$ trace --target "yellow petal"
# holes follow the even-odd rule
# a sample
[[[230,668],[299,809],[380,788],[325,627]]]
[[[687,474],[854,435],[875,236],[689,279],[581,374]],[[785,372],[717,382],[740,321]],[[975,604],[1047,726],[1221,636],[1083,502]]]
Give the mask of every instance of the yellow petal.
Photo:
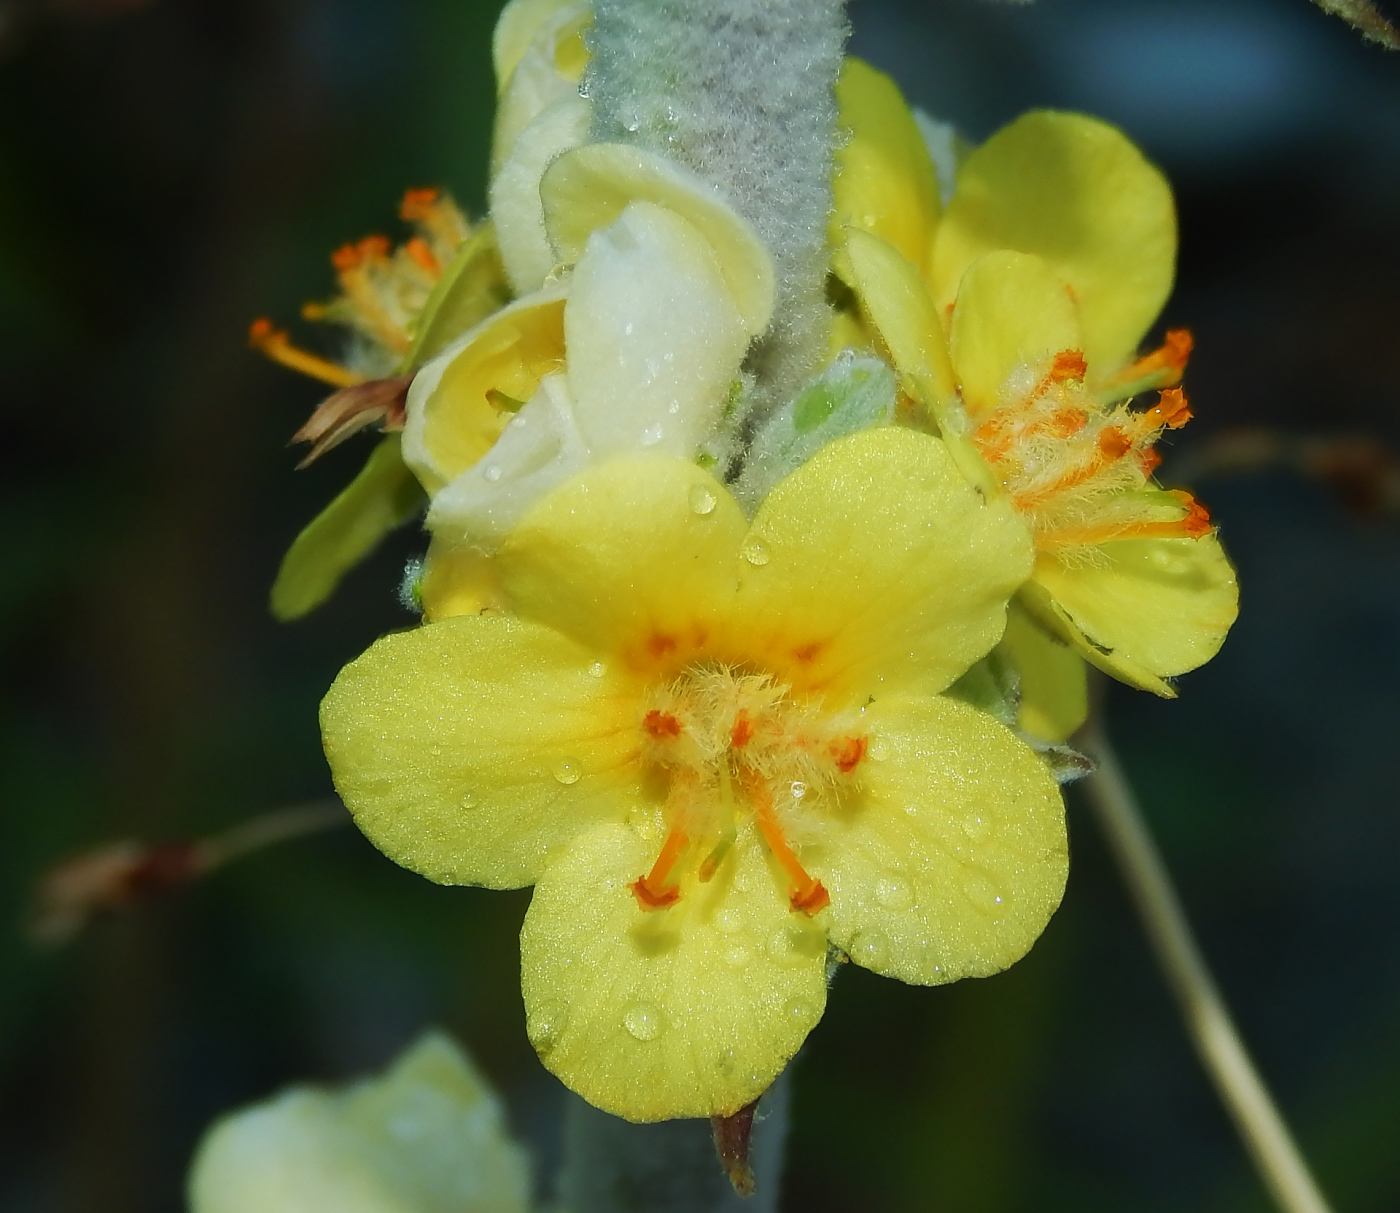
[[[586,141],[593,113],[589,102],[573,93],[554,100],[520,133],[491,180],[489,191],[490,211],[498,232],[502,259],[510,282],[517,295],[540,289],[556,262],[545,228],[543,207],[539,190],[542,175],[552,159]]]
[[[580,8],[576,0],[509,0],[501,12],[494,30],[492,47],[493,63],[499,92],[504,90],[517,66],[524,57],[537,36],[562,10]]]
[[[976,259],[962,276],[952,317],[949,348],[962,387],[964,403],[973,419],[996,408],[1001,390],[1012,375],[1034,367],[1063,350],[1083,350],[1076,309],[1065,284],[1041,257],[1000,249]]]
[[[1062,742],[1078,730],[1088,716],[1087,671],[1084,660],[1059,636],[1048,631],[1014,599],[1009,610],[1007,628],[998,650],[1019,676],[1020,701],[1016,726],[1027,734],[1054,743]]]
[[[1088,364],[1106,375],[1130,358],[1170,294],[1175,264],[1176,226],[1171,190],[1160,172],[1117,129],[1082,115],[1040,111],[1022,116],[976,150],[959,171],[957,190],[940,223],[933,248],[931,281],[935,302],[941,308],[953,302],[965,270],[982,254],[1001,248],[1039,255],[1075,291]]]
[[[918,269],[890,243],[857,228],[847,228],[843,257],[844,273],[891,356],[906,391],[927,408],[935,421],[942,425],[956,400],[956,380],[939,316]]]
[[[531,1177],[525,1151],[508,1137],[500,1104],[469,1058],[446,1035],[430,1031],[401,1056],[385,1074],[338,1092],[299,1087],[221,1119],[201,1142],[189,1180],[190,1213],[422,1213],[449,1209],[462,1213],[527,1213]]]
[[[516,888],[537,880],[552,849],[566,844],[582,829],[603,817],[622,817],[636,790],[630,772],[635,742],[636,693],[627,679],[595,665],[595,655],[547,628],[499,616],[463,616],[384,637],[343,669],[321,705],[323,742],[337,790],[366,836],[390,858],[440,883]]]
[[[461,338],[420,370],[409,390],[403,439],[403,458],[432,495],[480,460],[497,440],[511,416],[501,405],[516,407],[533,396],[543,376],[562,367],[564,355],[564,297],[561,288],[552,287],[503,308]]]
[[[402,458],[399,435],[389,435],[381,440],[356,478],[299,534],[284,557],[271,593],[271,611],[278,620],[291,621],[310,612],[330,597],[344,574],[362,559],[391,531],[410,521],[425,505],[422,493]]]
[[[1041,556],[1026,592],[1026,603],[1046,622],[1059,631],[1086,659],[1119,679],[1169,698],[1176,693],[1162,680],[1195,669],[1216,654],[1238,612],[1238,591],[1234,572],[1216,536],[1210,535],[1198,539],[1170,538],[1114,541],[1096,549],[1101,562],[1069,568],[1052,556]]]
[[[728,289],[712,245],[695,226],[667,208],[639,201],[630,203],[614,222],[591,233],[573,275],[564,315],[568,373],[579,428],[594,455],[646,447],[688,459],[718,421],[750,340]]]
[[[443,351],[450,343],[480,323],[507,301],[509,293],[493,226],[488,220],[474,227],[471,235],[458,250],[430,294],[415,324],[413,342],[401,365],[405,371],[414,369]]]
[[[1046,766],[1025,743],[987,714],[942,696],[878,698],[865,714],[870,742],[869,760],[861,765],[861,790],[825,832],[819,856],[812,847],[802,853],[829,891],[832,903],[824,916],[831,939],[861,965],[908,982],[931,985],[998,972],[1018,960],[1040,935],[1063,895],[1068,859],[1063,809],[1058,789]]]
[[[744,542],[737,616],[765,667],[800,690],[822,692],[856,705],[868,696],[911,685],[932,693],[941,691],[990,650],[1004,631],[1006,602],[1032,566],[1031,541],[1025,526],[1005,499],[985,497],[966,482],[941,440],[903,428],[882,428],[833,442],[773,490],[761,507]]]
[[[860,60],[847,56],[836,87],[839,125],[849,132],[849,140],[837,150],[833,188],[832,243],[839,243],[841,226],[850,225],[885,239],[917,267],[925,265],[939,209],[938,183],[933,165],[916,121],[893,79]]]
[[[433,622],[459,615],[474,615],[490,609],[503,609],[503,604],[494,559],[476,547],[456,545],[435,537],[429,548],[419,585],[424,621]]]
[[[567,265],[579,261],[590,233],[615,221],[631,201],[644,201],[668,208],[694,226],[712,245],[722,274],[749,335],[756,336],[766,328],[772,311],[775,286],[771,257],[753,229],[704,180],[663,157],[629,145],[593,144],[565,153],[551,164],[541,183],[546,225],[559,262]]]
[[[747,525],[731,495],[708,474],[690,463],[657,455],[638,454],[614,458],[590,468],[550,495],[518,524],[499,552],[498,567],[507,600],[519,615],[546,623],[598,649],[608,651],[635,670],[677,670],[689,656],[704,649],[724,627],[732,607],[736,555]]]
[[[822,1014],[825,1001],[825,934],[809,920],[791,911],[780,883],[767,868],[761,844],[748,828],[712,882],[694,886],[674,907],[660,912],[642,912],[628,886],[649,868],[661,843],[626,825],[604,824],[589,832],[539,880],[521,935],[522,983],[529,1035],[546,1066],[596,1107],[636,1122],[730,1114],[758,1097],[774,1080]]]
[[[544,109],[562,98],[576,95],[585,60],[576,49],[581,33],[591,19],[589,5],[578,0],[555,7],[547,16],[532,14],[529,42],[512,37],[504,52],[511,56],[524,45],[499,97],[493,135],[491,175],[496,175],[522,133]],[[521,21],[522,35],[526,23]]]

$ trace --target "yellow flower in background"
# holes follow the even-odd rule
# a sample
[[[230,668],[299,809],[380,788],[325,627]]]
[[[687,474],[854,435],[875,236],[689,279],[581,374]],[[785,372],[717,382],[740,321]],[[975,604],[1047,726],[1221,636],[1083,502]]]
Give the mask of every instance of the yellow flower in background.
[[[323,705],[324,740],[338,790],[363,830],[388,856],[442,883],[536,888],[522,934],[523,985],[530,1035],[547,1066],[596,1106],[636,1121],[731,1114],[762,1094],[822,1015],[829,941],[864,967],[926,985],[996,972],[1022,956],[1061,899],[1067,855],[1059,790],[1038,756],[992,717],[940,694],[1000,639],[1007,600],[1031,569],[1029,533],[1005,498],[988,500],[968,483],[939,438],[886,427],[831,443],[768,495],[750,526],[724,487],[691,462],[642,451],[597,462],[547,496],[508,534],[495,559],[506,614],[464,614],[383,638],[343,671]]]
[[[299,1087],[218,1120],[201,1141],[188,1181],[190,1213],[528,1213],[530,1183],[526,1152],[507,1135],[500,1103],[469,1058],[447,1035],[431,1031],[403,1053],[383,1075],[339,1092]]]
[[[1137,360],[1137,347],[1167,298],[1174,274],[1175,214],[1167,182],[1118,131],[1088,117],[1052,112],[1029,113],[992,137],[959,167],[955,192],[942,215],[931,164],[912,118],[891,80],[851,59],[837,94],[852,137],[836,179],[837,218],[845,223],[836,269],[851,284],[910,395],[926,407],[971,478],[1006,494],[1036,536],[1037,567],[1016,603],[1027,616],[1012,629],[1013,660],[1027,672],[1023,721],[1030,730],[1057,741],[1078,726],[1086,709],[1082,666],[1053,651],[1053,636],[1116,677],[1164,696],[1175,694],[1164,679],[1199,666],[1216,652],[1236,614],[1235,578],[1203,510],[1188,494],[1163,492],[1151,483],[1155,438],[1191,415],[1177,384],[1191,343],[1186,333],[1172,333],[1162,350]],[[1152,388],[1164,390],[1146,410],[1130,407],[1129,397]]]

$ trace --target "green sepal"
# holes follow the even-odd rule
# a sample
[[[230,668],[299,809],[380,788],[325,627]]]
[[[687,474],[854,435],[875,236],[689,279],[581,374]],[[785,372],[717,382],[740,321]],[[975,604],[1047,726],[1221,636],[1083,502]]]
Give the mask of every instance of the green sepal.
[[[345,573],[363,558],[391,531],[413,519],[426,505],[425,493],[402,460],[399,434],[386,435],[374,449],[359,475],[296,537],[283,560],[270,595],[271,614],[285,622],[302,617],[326,601],[334,591]]]
[[[445,349],[448,345],[508,302],[509,296],[493,227],[488,221],[478,225],[459,249],[434,287],[415,323],[412,345],[400,364],[401,373],[414,370]]]

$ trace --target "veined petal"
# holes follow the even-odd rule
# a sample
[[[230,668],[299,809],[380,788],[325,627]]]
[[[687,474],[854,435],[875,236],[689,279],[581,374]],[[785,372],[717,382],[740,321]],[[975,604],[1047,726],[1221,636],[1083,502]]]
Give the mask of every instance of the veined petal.
[[[625,675],[595,666],[594,654],[550,629],[500,616],[461,616],[382,638],[342,670],[321,706],[323,742],[337,790],[365,835],[391,859],[440,883],[512,888],[534,883],[550,860],[549,855],[595,821],[623,818],[635,796],[636,691]]]
[[[1161,538],[1113,541],[1096,548],[1099,562],[1071,567],[1050,555],[1042,555],[1023,595],[1028,606],[1090,662],[1121,680],[1169,698],[1176,694],[1163,680],[1201,666],[1218,651],[1238,612],[1238,591],[1234,571],[1214,534],[1198,538]]]
[[[774,674],[801,691],[819,691],[852,705],[910,685],[931,694],[942,690],[991,649],[1003,633],[1007,600],[1029,573],[1033,561],[1029,532],[1006,500],[983,496],[962,476],[941,440],[905,428],[869,430],[832,443],[775,487],[760,508],[744,544],[736,617],[743,620],[747,641]]]
[[[998,249],[975,260],[962,276],[952,316],[949,346],[969,414],[975,419],[997,407],[1000,393],[1015,372],[1038,365],[1062,351],[1083,349],[1076,309],[1066,285],[1041,257]]]
[[[1053,775],[1029,747],[989,715],[943,696],[895,696],[877,699],[863,715],[869,738],[869,761],[861,766],[861,789],[825,831],[820,846],[803,850],[804,859],[827,886],[832,901],[825,917],[830,938],[862,966],[911,983],[932,985],[998,972],[1018,960],[1040,935],[1062,896],[1069,860],[1062,803]]]
[[[846,228],[846,242],[839,260],[862,306],[884,342],[909,394],[926,407],[940,425],[957,399],[956,381],[940,318],[917,267],[887,241],[858,228]]]
[[[1048,631],[1017,600],[1013,600],[1008,611],[1007,629],[997,651],[1007,659],[1019,678],[1018,728],[1031,736],[1053,743],[1063,742],[1079,729],[1088,716],[1087,669],[1083,658],[1059,635]]]
[[[522,983],[529,1034],[545,1065],[596,1107],[634,1121],[733,1114],[770,1085],[822,1015],[825,1001],[825,936],[820,928],[792,910],[749,826],[711,883],[694,885],[674,907],[653,914],[642,911],[628,885],[652,862],[661,831],[653,841],[628,825],[602,824],[581,837],[567,855],[550,866],[537,885],[521,934]]]
[[[477,463],[499,438],[511,415],[501,407],[531,399],[545,374],[562,369],[564,354],[564,291],[555,285],[497,311],[427,364],[416,375],[407,395],[402,457],[432,495]]]
[[[538,290],[554,267],[555,257],[546,232],[539,188],[544,170],[558,155],[585,142],[593,114],[589,101],[572,93],[554,100],[520,133],[491,180],[489,191],[490,211],[498,233],[501,255],[509,281],[518,295]]]
[[[616,221],[591,233],[575,269],[564,314],[568,374],[580,429],[595,456],[645,447],[687,459],[715,426],[750,340],[710,243],[689,221],[655,203],[629,202]]]
[[[1130,358],[1165,302],[1175,273],[1176,225],[1171,190],[1160,172],[1115,128],[1081,115],[1038,110],[1014,121],[976,150],[959,171],[957,191],[945,212],[934,241],[930,286],[940,309],[953,302],[965,270],[980,256],[998,248],[1040,255],[1072,289],[1078,306],[1088,364],[1107,375]]]
[[[940,209],[937,177],[919,126],[892,78],[850,55],[844,61],[836,89],[839,123],[851,136],[837,151],[833,190],[832,243],[840,243],[840,228],[849,224],[886,240],[915,266],[924,267]]]
[[[601,651],[616,654],[629,667],[658,674],[676,670],[713,642],[730,617],[735,579],[734,562],[747,525],[733,497],[710,475],[692,464],[659,455],[637,454],[616,457],[590,468],[552,494],[522,520],[499,551],[498,568],[507,600],[517,614],[549,625]]]
[[[423,508],[425,498],[401,456],[399,435],[393,434],[382,438],[355,479],[299,534],[284,557],[271,593],[271,611],[278,620],[289,621],[304,616],[329,598],[345,573],[367,555],[387,533],[405,524]]]
[[[512,34],[501,48],[504,55],[513,55],[524,46],[499,95],[493,134],[491,176],[496,176],[521,134],[543,110],[563,97],[577,96],[578,83],[587,60],[581,34],[591,20],[590,6],[582,0],[572,0],[545,14],[546,4],[536,13],[522,14],[519,39]],[[523,42],[527,15],[533,28],[528,43]]]
[[[560,264],[577,263],[592,232],[615,221],[629,204],[639,200],[667,208],[694,226],[711,244],[721,272],[749,335],[756,336],[766,328],[772,312],[775,288],[772,258],[750,225],[703,179],[661,156],[624,144],[591,144],[560,155],[546,172],[540,186],[546,225]]]

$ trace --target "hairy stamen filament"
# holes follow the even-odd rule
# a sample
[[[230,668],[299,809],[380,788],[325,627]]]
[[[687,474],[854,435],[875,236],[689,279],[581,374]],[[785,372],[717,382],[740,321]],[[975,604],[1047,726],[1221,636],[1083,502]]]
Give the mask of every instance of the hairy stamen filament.
[[[263,317],[254,321],[249,330],[249,343],[271,360],[298,372],[339,388],[349,388],[365,382],[365,377],[345,367],[292,345],[285,331],[277,329],[268,318]]]

